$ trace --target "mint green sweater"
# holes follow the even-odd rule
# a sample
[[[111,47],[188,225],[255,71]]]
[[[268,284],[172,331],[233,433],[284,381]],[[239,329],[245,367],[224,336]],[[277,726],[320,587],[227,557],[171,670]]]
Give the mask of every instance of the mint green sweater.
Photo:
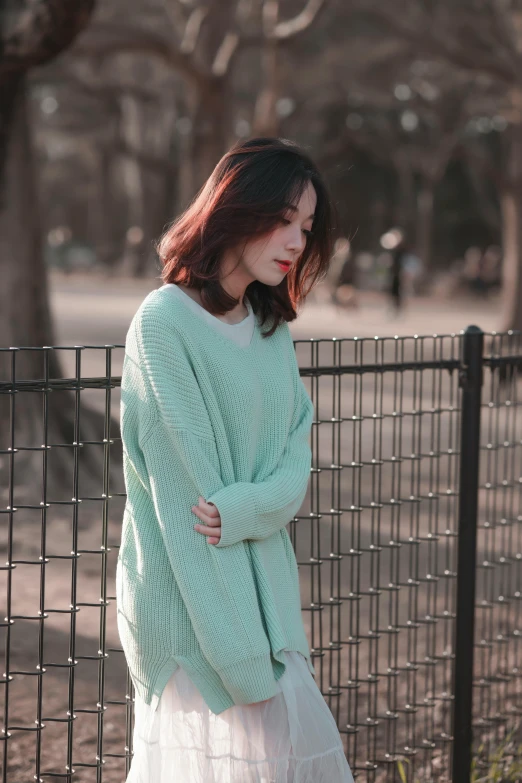
[[[302,620],[298,567],[286,526],[299,510],[305,497],[311,466],[310,432],[314,406],[301,379],[288,323],[281,324],[270,338],[263,338],[257,317],[251,343],[243,348],[214,328],[165,287],[149,293],[135,313],[127,335],[121,387],[121,424],[126,501],[116,575],[118,631],[136,692],[149,704],[156,706],[170,676],[180,664],[216,715],[235,704],[247,704],[271,698],[277,691],[276,682],[285,671],[284,649],[304,654],[311,674],[315,673]],[[219,544],[212,545],[192,527],[200,521],[191,509],[200,495],[218,508],[223,526]]]

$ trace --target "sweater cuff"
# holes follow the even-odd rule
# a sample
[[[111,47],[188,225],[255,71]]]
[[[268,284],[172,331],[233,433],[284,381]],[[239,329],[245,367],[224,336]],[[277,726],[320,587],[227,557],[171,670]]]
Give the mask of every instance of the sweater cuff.
[[[229,546],[251,537],[256,513],[255,502],[251,492],[251,485],[245,482],[239,482],[222,488],[205,500],[209,503],[213,503],[218,509],[221,519],[221,540],[214,546],[219,547]]]
[[[243,660],[221,669],[216,669],[225,687],[233,699],[235,704],[250,704],[271,698],[280,690],[275,678],[270,653],[259,656]]]

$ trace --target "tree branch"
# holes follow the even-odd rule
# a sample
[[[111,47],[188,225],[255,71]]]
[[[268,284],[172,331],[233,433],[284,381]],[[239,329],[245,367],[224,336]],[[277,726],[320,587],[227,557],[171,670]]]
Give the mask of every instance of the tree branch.
[[[154,104],[158,102],[158,94],[153,90],[130,81],[122,81],[118,82],[108,81],[102,82],[81,77],[72,70],[61,74],[61,79],[53,82],[60,86],[65,86],[71,89],[75,92],[81,92],[90,97],[103,101],[111,101],[123,94],[128,95],[145,104]],[[47,81],[34,78],[31,83],[35,85],[48,83]]]
[[[266,37],[274,36],[274,32],[279,16],[279,0],[265,0],[262,9],[262,18],[263,30]]]
[[[326,0],[308,0],[304,9],[292,19],[278,23],[274,29],[274,36],[279,40],[287,40],[303,32],[311,26],[318,16],[321,11],[326,7]]]
[[[269,5],[267,11],[267,5],[263,5],[263,31],[241,34],[238,44],[239,49],[244,50],[250,47],[263,46],[269,40],[277,42],[283,42],[291,39],[310,27],[317,18],[321,10],[325,8],[328,0],[309,0],[305,9],[293,19],[277,23],[273,27],[270,34],[270,20],[278,9],[278,2],[274,0],[268,0]]]
[[[460,68],[469,72],[484,73],[506,85],[513,86],[520,83],[519,73],[522,69],[522,58],[518,51],[512,51],[509,40],[503,39],[501,43],[498,38],[502,28],[500,24],[495,26],[490,18],[486,25],[482,6],[475,14],[468,14],[457,6],[448,9],[446,22],[441,23],[441,18],[444,8],[437,6],[438,19],[433,19],[427,14],[419,11],[417,4],[405,3],[400,7],[387,5],[379,0],[359,0],[358,11],[384,25],[393,34],[418,46],[421,39],[424,52],[438,58],[443,58]],[[497,35],[497,41],[494,46],[491,41],[491,33],[494,27]],[[483,26],[480,30],[477,26],[477,18]],[[506,58],[506,51],[510,56]]]
[[[180,49],[183,54],[188,55],[193,54],[196,48],[203,21],[204,21],[208,13],[208,8],[200,7],[194,10],[188,19]]]
[[[212,77],[197,66],[190,57],[171,44],[171,40],[165,36],[149,29],[105,23],[92,26],[89,31],[73,49],[73,54],[94,57],[106,57],[113,56],[123,53],[136,53],[147,54],[155,56],[169,66],[180,72],[202,90],[208,89],[209,83]]]
[[[238,50],[240,40],[239,35],[235,32],[228,32],[225,36],[215,56],[212,68],[212,72],[215,77],[224,77],[228,72],[234,55]]]
[[[181,30],[185,29],[187,23],[186,12],[181,10],[179,6],[180,0],[176,3],[171,0],[164,0],[163,7],[175,30]]]
[[[506,186],[506,180],[496,166],[492,165],[489,159],[478,153],[470,144],[459,144],[454,151],[455,156],[465,161],[469,164],[476,164],[482,173],[492,182],[499,192]]]
[[[109,151],[114,151],[114,153],[125,157],[129,157],[155,173],[163,175],[167,172],[175,175],[178,170],[177,163],[166,156],[159,156],[148,153],[142,149],[133,148],[130,144],[122,139],[116,139],[110,146]]]
[[[67,48],[88,23],[95,4],[95,0],[75,0],[71,3],[60,0],[26,0],[18,4],[21,8],[14,16],[14,24],[11,18],[12,12],[9,14],[9,29],[3,30],[0,42],[0,81],[13,72],[23,72],[47,62]],[[5,9],[0,12],[5,19],[8,15]]]

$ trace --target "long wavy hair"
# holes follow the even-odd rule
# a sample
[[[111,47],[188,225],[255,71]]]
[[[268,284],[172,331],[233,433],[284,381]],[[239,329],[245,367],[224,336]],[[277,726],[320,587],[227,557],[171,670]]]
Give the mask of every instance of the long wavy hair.
[[[311,158],[296,143],[280,138],[255,138],[235,144],[221,159],[191,204],[169,227],[156,246],[163,266],[161,277],[164,283],[180,284],[198,290],[203,306],[213,315],[222,315],[235,307],[240,301],[225,291],[219,281],[220,263],[226,251],[268,234],[280,224],[291,205],[296,205],[308,184],[312,184],[318,196],[311,234],[298,261],[278,285],[269,286],[257,280],[248,285],[245,292],[256,315],[260,314],[262,327],[270,318],[273,325],[262,337],[269,337],[283,321],[290,322],[296,318],[299,306],[316,284],[326,276],[332,251],[333,239],[333,208],[325,183]]]

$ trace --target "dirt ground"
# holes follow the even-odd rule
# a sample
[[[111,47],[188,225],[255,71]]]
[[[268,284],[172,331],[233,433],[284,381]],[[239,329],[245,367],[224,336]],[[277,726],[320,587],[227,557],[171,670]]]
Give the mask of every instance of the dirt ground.
[[[125,706],[109,704],[111,700],[124,701],[126,693],[126,669],[123,654],[110,649],[119,647],[114,614],[114,577],[117,549],[113,549],[105,556],[101,555],[101,518],[94,508],[82,510],[78,522],[78,550],[97,550],[96,554],[83,553],[75,560],[66,558],[73,550],[71,517],[63,513],[49,513],[45,528],[45,549],[47,561],[43,567],[40,563],[42,522],[34,514],[18,512],[14,515],[12,564],[16,567],[1,572],[3,615],[10,606],[11,627],[2,629],[2,664],[5,673],[5,653],[8,640],[10,682],[1,686],[3,715],[8,695],[7,723],[11,735],[3,741],[8,783],[24,783],[37,774],[37,757],[40,762],[40,775],[45,772],[44,780],[62,780],[66,770],[68,745],[71,741],[73,767],[77,770],[71,780],[97,780],[93,768],[82,768],[81,764],[94,764],[98,734],[98,720],[103,721],[103,755],[107,758],[103,772],[103,781],[124,781],[124,769],[120,760],[107,757],[110,753],[124,753],[125,737]],[[116,498],[109,517],[109,543],[118,543],[121,498]],[[102,560],[106,560],[108,607],[101,606]],[[7,536],[4,528],[1,546],[3,556],[7,555]],[[102,715],[98,715],[98,703],[107,705]],[[108,652],[108,658],[98,655],[101,648]],[[46,613],[42,622],[40,613],[42,606]],[[43,589],[40,579],[43,570],[45,578]],[[77,612],[70,612],[71,606],[77,606]],[[71,707],[75,718],[70,721]]]

